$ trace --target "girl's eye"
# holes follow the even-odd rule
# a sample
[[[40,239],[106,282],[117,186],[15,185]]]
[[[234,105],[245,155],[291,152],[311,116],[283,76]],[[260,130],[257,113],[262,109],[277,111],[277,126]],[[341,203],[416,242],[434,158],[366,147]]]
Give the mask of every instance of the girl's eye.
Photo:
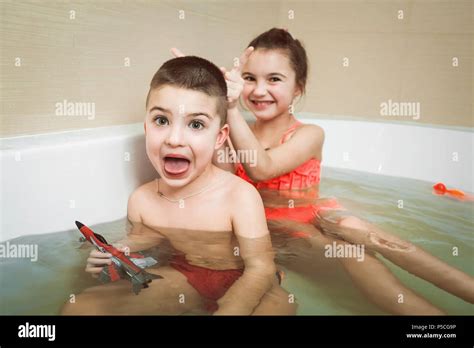
[[[254,78],[250,76],[245,76],[243,79],[246,81],[254,81]]]
[[[164,116],[157,116],[154,118],[154,122],[159,126],[164,126],[168,124],[170,124],[169,123],[168,119]]]
[[[270,80],[272,82],[276,82],[281,81],[281,79],[277,77],[271,77]]]
[[[204,124],[202,122],[195,120],[194,120],[190,123],[189,127],[195,130],[198,130],[204,128]]]

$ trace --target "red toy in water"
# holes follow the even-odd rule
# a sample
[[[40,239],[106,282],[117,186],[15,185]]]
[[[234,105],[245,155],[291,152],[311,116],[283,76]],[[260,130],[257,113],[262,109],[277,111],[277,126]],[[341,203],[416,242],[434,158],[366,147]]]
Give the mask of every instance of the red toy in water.
[[[438,183],[433,186],[434,192],[435,194],[440,195],[446,195],[452,198],[462,201],[473,201],[474,197],[471,195],[467,194],[460,190],[454,189],[449,189],[442,183]]]
[[[162,276],[149,273],[143,269],[158,262],[150,257],[144,258],[144,256],[140,254],[129,255],[129,257],[107,242],[103,236],[91,230],[90,228],[78,221],[75,221],[76,226],[84,236],[84,241],[88,241],[94,245],[98,250],[104,253],[109,253],[113,256],[111,258],[112,264],[107,267],[104,267],[99,278],[102,282],[115,281],[122,279],[126,279],[132,282],[133,293],[138,294],[141,289],[149,287],[149,283],[154,279],[159,279],[163,278]]]

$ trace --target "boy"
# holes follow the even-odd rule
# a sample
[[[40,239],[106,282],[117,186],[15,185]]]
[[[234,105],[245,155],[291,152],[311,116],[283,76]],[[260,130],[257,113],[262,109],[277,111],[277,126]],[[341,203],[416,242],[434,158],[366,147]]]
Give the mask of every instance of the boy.
[[[131,194],[128,204],[128,217],[134,229],[120,244],[132,251],[144,250],[157,245],[165,236],[180,254],[172,257],[168,266],[147,269],[147,272],[161,275],[163,279],[155,280],[137,296],[131,292],[129,283],[123,280],[91,288],[78,295],[74,304],[68,303],[63,307],[62,314],[178,314],[204,309],[215,314],[295,314],[295,305],[290,303],[288,294],[278,284],[275,274],[274,256],[266,223],[263,205],[259,194],[253,186],[212,164],[213,152],[222,146],[229,134],[229,128],[226,123],[227,97],[226,83],[220,70],[207,60],[196,57],[179,57],[166,62],[153,77],[147,99],[147,114],[145,122],[146,152],[160,178],[141,186]],[[97,275],[103,266],[112,263],[108,255],[92,250],[86,271]]]

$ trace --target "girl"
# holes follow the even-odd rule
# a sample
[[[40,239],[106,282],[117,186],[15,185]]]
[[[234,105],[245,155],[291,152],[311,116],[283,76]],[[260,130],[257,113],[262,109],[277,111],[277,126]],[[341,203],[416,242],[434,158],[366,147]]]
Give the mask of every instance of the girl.
[[[294,100],[304,95],[308,71],[308,64],[305,50],[300,42],[296,40],[285,30],[273,28],[252,40],[241,57],[238,65],[229,72],[222,68],[228,87],[228,123],[230,127],[230,147],[241,153],[253,154],[254,161],[239,163],[234,170],[236,174],[254,185],[261,192],[271,233],[288,231],[289,221],[293,222],[291,236],[308,240],[316,251],[323,251],[326,246],[334,243],[344,246],[350,243],[367,248],[363,263],[349,257],[338,259],[355,284],[368,298],[385,311],[398,314],[442,314],[440,310],[418,295],[405,287],[372,252],[377,252],[408,271],[469,302],[474,303],[474,278],[450,266],[410,243],[388,234],[368,223],[348,214],[334,199],[318,199],[324,132],[319,126],[301,124],[293,114]],[[255,115],[256,122],[249,126],[242,116],[237,105],[240,95],[246,107]],[[401,305],[397,300],[402,293],[405,302]]]

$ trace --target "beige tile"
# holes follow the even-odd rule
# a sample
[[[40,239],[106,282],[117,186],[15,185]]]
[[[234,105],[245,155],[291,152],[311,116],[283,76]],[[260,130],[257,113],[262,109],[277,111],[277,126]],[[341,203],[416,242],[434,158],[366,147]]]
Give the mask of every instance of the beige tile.
[[[410,0],[402,1],[243,1],[168,1],[73,2],[45,1],[2,2],[0,30],[1,40],[1,137],[134,122],[140,122],[144,116],[144,102],[149,82],[160,65],[171,57],[169,50],[174,45],[186,53],[207,57],[218,65],[229,66],[255,36],[272,27],[288,27],[293,36],[303,41],[308,52],[311,69],[307,96],[298,107],[301,111],[350,116],[371,120],[384,119],[380,115],[380,102],[388,100],[416,100],[422,104],[422,117],[419,122],[463,126],[473,126],[473,10],[472,0],[447,1]],[[84,117],[59,117],[55,115],[55,104],[64,100],[96,103],[96,119],[88,120]],[[14,67],[15,57],[22,57],[22,67]],[[452,59],[455,55],[459,60],[459,67],[452,68]],[[349,67],[342,67],[343,57],[349,58]],[[404,20],[396,18],[400,9],[404,11]],[[123,66],[125,57],[130,58],[130,67]],[[180,9],[184,11],[185,20],[178,19]],[[75,20],[70,19],[70,10],[75,10]],[[290,10],[294,11],[294,19],[287,18]]]

